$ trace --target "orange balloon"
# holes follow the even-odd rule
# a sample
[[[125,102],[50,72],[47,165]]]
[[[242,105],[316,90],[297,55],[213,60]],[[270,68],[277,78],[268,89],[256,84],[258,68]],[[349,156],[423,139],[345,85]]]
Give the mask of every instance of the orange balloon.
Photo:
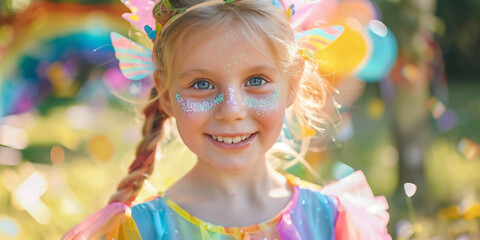
[[[317,52],[314,56],[314,60],[319,64],[319,71],[328,79],[334,81],[338,77],[354,73],[361,66],[363,62],[367,60],[367,55],[369,48],[366,37],[359,22],[354,19],[349,19],[348,21],[342,24],[344,28],[344,32],[339,38],[329,45],[322,51]]]
[[[348,0],[339,2],[336,10],[334,15],[329,22],[332,24],[338,24],[344,22],[348,18],[354,18],[358,20],[362,25],[366,25],[369,21],[378,17],[375,8],[371,2],[367,0]]]

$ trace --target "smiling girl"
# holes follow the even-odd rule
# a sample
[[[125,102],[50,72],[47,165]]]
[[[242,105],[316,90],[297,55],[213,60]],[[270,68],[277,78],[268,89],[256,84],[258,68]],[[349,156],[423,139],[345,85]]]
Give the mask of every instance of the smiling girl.
[[[137,157],[130,167],[128,175],[120,183],[108,206],[90,217],[66,234],[63,239],[85,239],[103,236],[107,239],[317,239],[390,239],[386,229],[388,217],[386,200],[381,197],[374,197],[360,172],[355,173],[341,182],[322,188],[278,172],[267,159],[267,153],[277,141],[285,124],[286,114],[295,115],[296,123],[309,129],[320,129],[323,118],[322,105],[325,101],[324,81],[317,72],[314,62],[302,55],[294,31],[290,26],[283,2],[267,0],[207,1],[170,1],[158,1],[153,12],[158,24],[153,58],[156,69],[153,74],[155,85],[152,101],[144,110],[146,120],[143,130],[144,138],[137,149]],[[173,118],[183,143],[198,157],[194,168],[164,192],[143,203],[133,204],[145,178],[152,174],[156,146],[163,135],[163,125],[168,118]]]

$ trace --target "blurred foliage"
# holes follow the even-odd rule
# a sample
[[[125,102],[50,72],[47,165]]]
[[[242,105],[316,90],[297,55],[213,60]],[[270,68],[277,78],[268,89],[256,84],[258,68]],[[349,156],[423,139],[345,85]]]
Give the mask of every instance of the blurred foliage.
[[[441,47],[445,61],[447,76],[455,78],[455,81],[476,81],[480,75],[480,13],[480,1],[476,0],[460,0],[456,1],[444,0],[437,0],[435,14],[434,16],[429,16],[428,25],[431,32],[433,32]],[[419,28],[420,20],[418,17],[421,10],[412,6],[411,0],[371,0],[377,4],[382,14],[382,21],[392,29],[398,39],[400,51],[411,51],[411,55],[418,58],[422,47],[412,43],[412,37]]]
[[[448,76],[474,81],[478,81],[480,74],[480,0],[464,0],[458,1],[438,0],[437,8],[437,12],[439,27],[436,33],[443,52]]]

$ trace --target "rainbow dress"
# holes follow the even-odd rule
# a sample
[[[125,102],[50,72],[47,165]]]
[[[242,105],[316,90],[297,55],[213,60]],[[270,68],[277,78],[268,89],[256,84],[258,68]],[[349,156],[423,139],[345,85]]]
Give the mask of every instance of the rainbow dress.
[[[358,171],[340,181],[322,188],[316,185],[303,181],[291,176],[286,176],[293,190],[292,198],[281,212],[269,220],[258,224],[240,227],[226,227],[209,223],[192,215],[167,198],[160,195],[148,201],[129,207],[122,203],[113,203],[88,218],[65,235],[62,239],[94,239],[102,237],[106,239],[164,239],[175,240],[188,239],[211,240],[275,240],[304,240],[359,239],[391,239],[386,228],[389,216],[386,211],[388,205],[384,197],[374,197],[368,185],[362,172]]]

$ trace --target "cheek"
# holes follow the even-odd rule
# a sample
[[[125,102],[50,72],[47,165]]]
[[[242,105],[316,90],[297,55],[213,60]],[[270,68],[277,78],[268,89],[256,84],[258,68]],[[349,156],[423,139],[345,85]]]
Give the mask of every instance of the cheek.
[[[191,150],[195,152],[195,149],[198,149],[201,145],[200,146],[201,141],[199,141],[203,136],[202,125],[205,120],[204,114],[199,113],[191,115],[188,115],[184,113],[181,113],[175,118],[177,130],[184,144]]]
[[[260,121],[267,132],[268,138],[273,138],[268,141],[275,142],[279,135],[283,127],[285,112],[283,108],[279,107],[276,108],[272,110],[271,110],[264,114],[256,115],[256,118],[259,123]]]

